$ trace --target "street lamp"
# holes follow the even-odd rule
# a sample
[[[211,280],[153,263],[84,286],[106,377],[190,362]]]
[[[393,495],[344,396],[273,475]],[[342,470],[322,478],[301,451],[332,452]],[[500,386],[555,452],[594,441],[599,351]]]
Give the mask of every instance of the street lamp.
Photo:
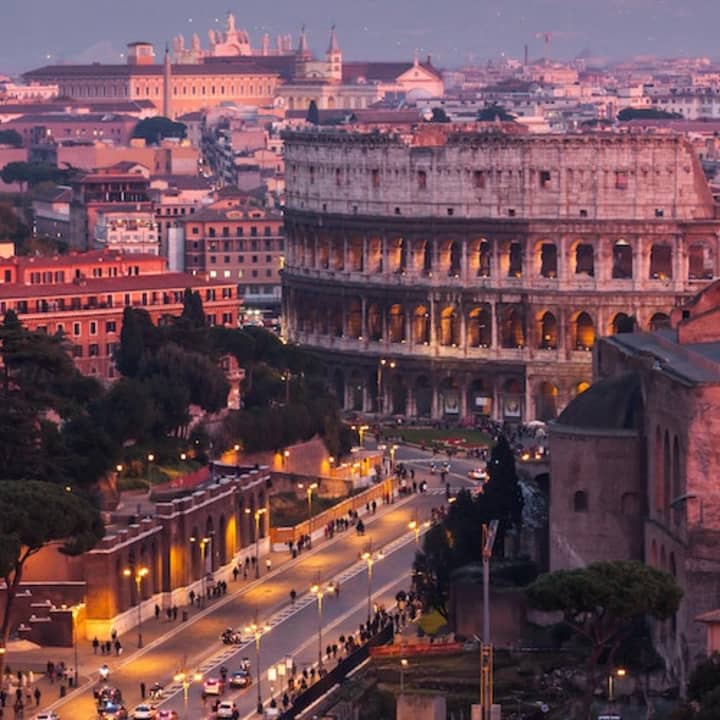
[[[123,576],[134,579],[136,586],[136,599],[137,613],[138,635],[138,648],[143,648],[142,627],[142,614],[141,610],[142,596],[142,581],[149,573],[149,569],[145,567],[139,567],[141,568],[136,568],[134,573],[132,568],[127,568],[123,570]]]
[[[400,693],[403,694],[404,692],[404,675],[405,671],[408,666],[408,661],[406,658],[402,658],[400,662]]]
[[[257,580],[259,577],[259,539],[260,519],[266,512],[266,508],[262,508],[258,509],[253,512],[250,508],[245,508],[245,514],[254,514],[255,528],[255,576]]]
[[[429,521],[422,523],[418,522],[417,517],[408,523],[408,528],[414,532],[416,544],[419,544],[419,540],[420,534],[422,528],[427,528],[431,525]]]
[[[382,393],[383,383],[382,379],[383,375],[383,370],[386,366],[390,369],[394,369],[397,363],[393,360],[388,360],[383,358],[378,361],[377,378],[377,411],[380,415],[384,410],[384,405]]]
[[[256,656],[257,701],[257,713],[262,715],[263,709],[261,686],[262,675],[260,669],[260,653],[262,636],[271,629],[268,624],[258,625],[257,620],[245,628],[245,631],[253,637],[255,642]]]
[[[312,547],[312,497],[313,491],[317,489],[319,486],[317,482],[312,482],[314,483],[309,484],[306,490],[307,497],[308,503],[308,528],[309,546]],[[298,488],[302,489],[303,485],[299,483]],[[330,459],[334,462],[334,458]]]
[[[74,667],[74,685],[77,689],[79,680],[78,657],[77,628],[77,618],[81,607],[76,605],[72,607],[73,628],[73,645]]]
[[[383,559],[384,556],[381,550],[374,554],[372,547],[372,539],[369,540],[368,550],[362,553],[361,558],[366,564],[367,568],[368,586],[367,618],[369,623],[372,616],[372,579],[373,575],[372,570],[374,563],[378,560]]]
[[[608,702],[613,703],[615,699],[615,677],[620,678],[624,678],[626,675],[626,670],[623,668],[618,668],[610,673],[608,677]]]
[[[318,614],[318,671],[323,667],[322,638],[322,631],[323,599],[326,592],[330,593],[334,591],[334,586],[331,582],[326,588],[324,588],[318,583],[311,586],[310,591],[317,598]]]
[[[184,701],[184,714],[185,720],[189,720],[188,699],[189,701],[189,690],[190,686],[193,681],[197,682],[201,681],[203,677],[201,673],[197,673],[191,674],[184,670],[174,676],[174,681],[182,684]]]
[[[206,563],[206,546],[212,542],[212,534],[199,539],[194,536],[190,536],[190,542],[193,543],[199,542],[201,562],[201,603],[203,607],[205,606],[206,590],[206,574],[207,570]]]

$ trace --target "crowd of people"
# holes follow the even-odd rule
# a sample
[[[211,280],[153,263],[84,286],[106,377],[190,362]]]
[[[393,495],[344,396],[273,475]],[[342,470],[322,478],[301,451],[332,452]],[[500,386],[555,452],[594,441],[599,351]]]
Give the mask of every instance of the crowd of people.
[[[36,683],[37,679],[36,674],[31,670],[27,672],[19,671],[15,673],[8,667],[5,671],[4,679],[0,685],[0,718],[5,718],[7,710],[12,709],[16,718],[24,718],[24,710],[39,707],[42,696],[42,692]],[[64,663],[55,663],[48,661],[48,674],[64,682],[72,678],[72,669],[66,668]]]

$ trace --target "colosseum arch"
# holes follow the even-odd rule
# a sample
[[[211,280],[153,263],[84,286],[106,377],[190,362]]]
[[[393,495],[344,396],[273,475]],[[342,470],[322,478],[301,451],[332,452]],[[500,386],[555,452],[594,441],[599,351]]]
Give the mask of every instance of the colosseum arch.
[[[478,378],[472,381],[468,387],[467,396],[467,404],[470,414],[478,416],[490,416],[492,412],[492,390],[483,379]]]
[[[714,278],[714,260],[712,247],[705,241],[692,243],[688,249],[688,276],[690,280],[705,280]]]
[[[633,252],[632,248],[625,239],[619,239],[613,246],[612,279],[633,279]]]
[[[354,411],[363,411],[364,399],[364,391],[362,374],[356,369],[351,372],[349,383],[350,381],[350,409]]]
[[[582,380],[578,382],[573,386],[574,395],[576,396],[581,394],[590,388],[591,384],[590,381]]]
[[[559,391],[557,385],[547,381],[542,381],[537,387],[535,397],[535,418],[539,420],[546,421],[554,419],[557,415],[557,404]]]
[[[329,269],[330,265],[330,242],[327,236],[321,235],[318,242],[318,264],[321,269]]]
[[[345,266],[344,241],[341,237],[334,236],[331,241],[331,255],[330,260],[332,269],[338,271],[344,270]]]
[[[523,348],[525,345],[525,330],[524,315],[521,309],[515,306],[509,306],[504,308],[501,314],[501,322],[500,326],[501,344],[502,348]]]
[[[550,279],[556,279],[558,274],[558,252],[556,244],[547,240],[541,240],[535,243],[534,254],[534,265],[539,276]]]
[[[388,271],[398,274],[406,272],[408,263],[408,252],[407,241],[401,237],[396,237],[388,241]]]
[[[595,328],[593,320],[587,312],[581,311],[576,317],[573,324],[574,338],[573,347],[577,350],[589,350],[593,347],[595,340]]]
[[[468,315],[467,330],[468,345],[471,347],[489,348],[492,343],[492,318],[490,306],[486,305],[471,309]]]
[[[397,373],[393,375],[390,385],[390,391],[392,414],[397,415],[405,415],[407,412],[407,405],[408,393],[406,385],[402,375]]]
[[[513,278],[518,278],[522,277],[523,271],[523,251],[521,243],[518,241],[513,241],[508,244],[505,262],[507,269],[507,276]]]
[[[479,239],[473,240],[469,243],[468,254],[468,272],[469,276],[475,276],[485,278],[491,277],[491,246],[489,241],[483,237]]]
[[[323,335],[329,335],[330,333],[331,307],[323,306],[318,309],[319,329],[319,333]]]
[[[444,416],[458,418],[460,414],[460,389],[456,380],[452,377],[446,377],[441,382],[439,386],[439,395],[441,414]]]
[[[356,339],[362,338],[362,305],[360,299],[355,298],[351,300],[348,307],[347,324],[347,332],[349,338]]]
[[[388,341],[392,343],[401,343],[406,340],[405,333],[405,312],[402,304],[394,304],[390,306],[388,314]]]
[[[433,389],[431,381],[426,375],[420,375],[415,380],[413,388],[413,392],[415,404],[415,414],[419,417],[430,417],[432,413],[432,407]]]
[[[342,304],[336,304],[329,312],[331,320],[332,330],[332,336],[340,338],[344,336],[344,314]]]
[[[428,307],[424,305],[418,305],[413,311],[412,339],[414,343],[427,345],[431,342],[430,331],[430,316]]]
[[[541,316],[539,320],[538,335],[538,349],[557,349],[558,345],[558,324],[555,315],[547,310]]]
[[[673,276],[673,251],[671,246],[667,244],[653,244],[650,250],[649,279],[671,279]]]
[[[377,237],[372,237],[368,239],[367,248],[367,262],[368,266],[367,270],[370,272],[383,272],[383,243],[381,238]]]
[[[441,310],[440,325],[440,345],[447,347],[455,347],[461,345],[461,323],[459,313],[454,306],[448,306]]]
[[[663,328],[670,328],[671,325],[670,316],[664,313],[660,312],[655,314],[651,317],[650,324],[650,331],[656,331]]]
[[[594,277],[594,249],[593,244],[578,242],[571,248],[571,252],[574,258],[574,273],[577,275],[586,275],[590,277]]]
[[[613,335],[617,334],[633,332],[634,326],[634,318],[623,312],[618,312],[613,318],[608,333]]]
[[[422,260],[422,274],[427,277],[431,277],[434,267],[434,244],[431,240],[426,240],[423,245]]]
[[[349,242],[348,247],[349,259],[348,257],[349,269],[354,272],[362,272],[364,268],[364,262],[363,241],[362,237],[356,236],[352,236]]]
[[[382,312],[379,303],[374,302],[369,305],[367,310],[368,318],[368,329],[369,339],[372,341],[382,341]]]

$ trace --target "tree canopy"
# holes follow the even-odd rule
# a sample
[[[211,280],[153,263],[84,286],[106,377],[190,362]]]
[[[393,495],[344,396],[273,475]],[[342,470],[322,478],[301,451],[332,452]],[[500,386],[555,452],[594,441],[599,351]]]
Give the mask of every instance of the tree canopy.
[[[601,663],[612,667],[619,647],[632,632],[635,623],[644,618],[651,618],[661,621],[669,619],[677,611],[683,592],[671,575],[636,561],[596,562],[584,568],[557,571],[541,575],[527,590],[528,603],[535,609],[562,612],[564,624],[588,643],[590,650],[587,662],[587,676],[586,710],[589,712],[593,689],[597,686],[597,668]]]
[[[22,161],[14,161],[5,165],[0,172],[0,178],[7,184],[18,184],[22,190],[43,183],[49,182],[58,184],[67,183],[76,172],[75,168],[60,169],[55,166],[39,163],[30,163]]]
[[[509,530],[521,526],[523,501],[511,449],[504,436],[500,436],[492,451],[488,467],[490,477],[482,492],[474,496],[469,491],[461,491],[449,508],[444,520],[430,528],[424,538],[422,551],[417,553],[414,565],[416,588],[425,605],[437,610],[443,617],[448,617],[448,603],[451,577],[454,571],[465,565],[482,561],[482,525],[495,519],[499,521],[498,532],[493,550],[495,557],[504,557],[505,537]]]
[[[320,124],[319,113],[318,107],[315,100],[311,100],[309,104],[306,119],[307,122],[316,126]]]
[[[628,121],[636,119],[681,119],[684,117],[680,114],[675,112],[670,112],[654,108],[639,108],[627,107],[618,112],[617,119],[621,121]]]
[[[477,112],[477,120],[481,122],[493,122],[497,120],[504,122],[510,122],[516,120],[515,116],[508,112],[505,107],[495,102],[487,104]]]
[[[6,600],[0,627],[0,638],[3,648],[7,646],[14,602],[27,560],[50,543],[60,543],[60,551],[66,554],[76,555],[91,549],[103,537],[104,531],[102,520],[98,511],[87,500],[73,492],[69,492],[61,485],[30,480],[10,480],[0,479],[0,575],[6,583]],[[2,672],[5,657],[4,652],[0,657],[0,676]]]
[[[173,121],[167,117],[157,116],[156,117],[146,118],[139,121],[133,131],[133,137],[145,140],[147,144],[158,144],[164,139],[170,138],[183,139],[187,136],[187,126],[182,123]]]

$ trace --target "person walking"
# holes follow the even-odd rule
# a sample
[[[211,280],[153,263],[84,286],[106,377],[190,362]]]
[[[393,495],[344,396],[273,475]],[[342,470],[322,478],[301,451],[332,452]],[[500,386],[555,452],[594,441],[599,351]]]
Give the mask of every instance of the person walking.
[[[35,705],[37,707],[39,707],[42,693],[38,687],[36,687],[34,691]]]
[[[290,593],[291,605],[294,606],[296,601],[297,594],[294,588],[290,590]]]
[[[158,621],[160,616],[161,610],[159,605],[155,603],[154,612],[156,621]]]
[[[140,692],[141,698],[143,701],[146,697],[146,686],[144,682],[140,682]]]
[[[92,642],[93,651],[94,655],[97,655],[98,649],[100,644],[98,639],[96,635]]]
[[[272,568],[272,560],[269,558],[267,558],[266,561],[266,572],[270,572]]]

